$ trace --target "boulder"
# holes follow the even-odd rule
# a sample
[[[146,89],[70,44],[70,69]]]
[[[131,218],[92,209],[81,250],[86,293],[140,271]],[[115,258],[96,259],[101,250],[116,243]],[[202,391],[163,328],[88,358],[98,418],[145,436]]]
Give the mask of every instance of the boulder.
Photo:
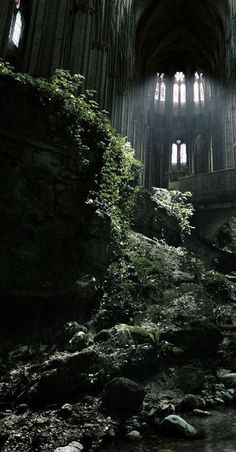
[[[72,293],[76,295],[79,299],[91,300],[96,294],[98,289],[97,284],[96,278],[92,275],[88,274],[84,274],[86,275],[82,275],[77,281],[76,280],[72,287]]]
[[[58,332],[58,339],[59,343],[64,344],[65,344],[77,333],[81,331],[85,332],[86,333],[87,332],[87,328],[82,325],[80,325],[75,321],[71,322],[69,322],[64,325],[62,329]]]
[[[221,380],[224,385],[229,388],[235,387],[236,385],[236,373],[227,373],[223,375],[222,374]]]
[[[169,330],[162,334],[161,335],[161,340],[165,340],[171,343],[180,348],[184,351],[185,355],[196,358],[200,358],[208,356],[212,356],[217,353],[219,344],[222,339],[222,335],[218,327],[212,322],[208,319],[204,318],[203,319],[195,320],[191,321],[188,325],[181,327]]]
[[[204,410],[206,406],[206,403],[204,399],[198,396],[197,396],[190,394],[188,395],[186,395],[182,401],[181,405],[183,409],[187,410],[188,411],[192,411],[196,409],[200,410]]]
[[[67,344],[66,343],[65,349],[71,352],[81,351],[89,345],[89,335],[87,334],[83,331],[79,331],[71,338]]]
[[[198,434],[197,430],[183,419],[179,416],[174,415],[170,415],[163,420],[161,424],[161,430],[166,434],[183,438],[195,438]]]
[[[54,450],[54,452],[80,452],[84,449],[81,443],[75,441],[71,443],[68,446],[60,447]]]
[[[112,380],[105,386],[103,394],[103,403],[109,410],[113,411],[129,413],[135,413],[141,408],[145,394],[144,388],[140,385],[129,379],[120,377]]]

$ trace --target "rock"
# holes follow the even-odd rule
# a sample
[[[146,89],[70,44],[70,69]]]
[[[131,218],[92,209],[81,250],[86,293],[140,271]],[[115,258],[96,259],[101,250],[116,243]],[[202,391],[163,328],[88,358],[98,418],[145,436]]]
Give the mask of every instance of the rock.
[[[100,331],[95,335],[93,339],[95,343],[100,343],[108,341],[111,337],[112,333],[112,329],[105,329]]]
[[[233,400],[233,395],[227,391],[225,391],[224,393],[223,391],[222,398],[223,399],[225,403],[231,403]]]
[[[164,404],[166,405],[162,405],[157,408],[153,408],[149,413],[148,416],[150,420],[154,425],[159,423],[162,420],[168,416],[171,415],[175,414],[175,406],[172,404]]]
[[[73,336],[67,344],[66,343],[65,349],[71,352],[80,351],[87,347],[89,344],[89,335],[87,334],[83,331],[79,331]]]
[[[143,190],[138,193],[134,216],[134,230],[150,238],[165,239],[166,242],[171,245],[177,246],[181,244],[181,230],[179,221],[173,210],[173,201],[171,192],[165,189],[157,188],[152,187],[152,191]]]
[[[192,414],[199,417],[207,417],[212,416],[212,413],[208,411],[198,410],[200,409],[194,409]]]
[[[142,438],[140,432],[135,430],[132,431],[127,434],[127,439],[132,440],[140,440]]]
[[[231,388],[235,387],[236,385],[236,373],[227,373],[221,376],[221,380],[226,387]]]
[[[73,406],[71,404],[67,403],[63,405],[60,410],[60,414],[63,418],[67,418],[71,417],[71,416],[73,412]]]
[[[189,424],[183,419],[179,416],[174,415],[170,415],[163,420],[161,424],[161,430],[166,434],[173,436],[177,436],[183,438],[195,438],[198,434],[197,430],[191,425]]]
[[[190,394],[185,396],[181,403],[181,407],[186,410],[189,411],[191,411],[195,409],[204,410],[206,406],[206,403],[204,399],[198,396],[197,396]]]
[[[223,399],[218,397],[217,397],[213,400],[215,400],[216,405],[224,405],[225,403]]]
[[[179,283],[190,282],[194,281],[195,278],[194,275],[192,275],[188,273],[177,270],[176,269],[173,273],[173,280],[175,283]]]
[[[219,344],[222,339],[222,335],[218,327],[212,322],[208,319],[204,319],[191,321],[187,326],[167,331],[161,334],[161,340],[165,340],[171,343],[180,348],[184,351],[187,356],[195,357],[200,359],[204,356],[211,356],[217,353]]]
[[[98,289],[97,284],[96,278],[92,275],[88,274],[84,274],[86,275],[82,275],[77,281],[76,280],[72,287],[72,293],[76,295],[79,299],[90,300],[96,295]]]
[[[87,328],[82,325],[80,325],[76,322],[74,320],[73,322],[69,322],[65,324],[61,331],[60,331],[58,335],[58,339],[60,343],[65,344],[78,332],[82,331],[86,333],[87,332]]]
[[[71,443],[68,446],[60,447],[54,450],[54,452],[80,452],[84,449],[82,444],[78,442],[75,441]]]
[[[144,388],[140,385],[129,379],[124,378],[120,377],[112,380],[105,386],[103,394],[103,403],[108,409],[120,412],[135,413],[141,408],[145,394]]]
[[[16,414],[19,415],[26,413],[29,409],[29,406],[26,404],[21,404],[17,406],[16,410]]]

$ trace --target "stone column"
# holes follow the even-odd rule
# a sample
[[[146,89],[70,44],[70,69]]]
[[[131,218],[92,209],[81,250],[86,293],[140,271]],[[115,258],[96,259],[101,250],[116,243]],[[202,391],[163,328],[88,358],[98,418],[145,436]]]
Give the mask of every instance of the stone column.
[[[97,99],[101,108],[105,108],[106,104],[106,91],[108,79],[107,69],[108,57],[108,46],[106,42],[98,41],[94,41],[92,45],[90,65],[90,69],[89,86],[90,86],[97,91]]]
[[[69,13],[71,0],[39,0],[33,0],[31,16],[28,35],[23,69],[34,75],[49,76],[55,71],[55,69],[63,67]]]
[[[14,9],[14,0],[1,0],[0,5],[0,56],[4,58],[6,54],[8,45],[8,40],[10,29],[12,17]]]
[[[91,46],[93,27],[93,17],[95,13],[94,0],[76,0],[74,13],[72,29],[71,46],[68,50],[69,54],[68,65],[70,70],[74,73],[78,73],[82,74],[87,79],[89,72],[89,62],[90,58]]]

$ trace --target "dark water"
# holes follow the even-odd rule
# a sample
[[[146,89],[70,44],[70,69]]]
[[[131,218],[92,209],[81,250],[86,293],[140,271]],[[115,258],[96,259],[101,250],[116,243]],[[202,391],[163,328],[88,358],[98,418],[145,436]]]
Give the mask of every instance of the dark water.
[[[114,443],[107,447],[104,451],[109,452],[191,452],[197,451],[200,452],[236,452],[236,409],[226,409],[219,411],[212,411],[213,416],[205,418],[201,418],[186,416],[182,417],[189,422],[195,427],[204,431],[207,436],[203,439],[188,440],[170,439],[162,438],[152,435],[151,437],[138,441]]]

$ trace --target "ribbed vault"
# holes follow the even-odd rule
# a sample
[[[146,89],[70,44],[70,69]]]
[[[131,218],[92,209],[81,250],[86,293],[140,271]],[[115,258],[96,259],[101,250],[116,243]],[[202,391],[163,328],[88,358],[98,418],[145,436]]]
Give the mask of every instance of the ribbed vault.
[[[225,52],[225,44],[227,37],[228,20],[230,16],[230,12],[229,5],[227,0],[159,0],[151,1],[135,0],[134,4],[137,20],[137,51],[141,67],[144,75],[148,75],[158,71],[169,73],[174,72],[180,69],[187,73],[192,70],[199,70],[217,78],[217,68],[219,68],[219,64],[224,64]]]

